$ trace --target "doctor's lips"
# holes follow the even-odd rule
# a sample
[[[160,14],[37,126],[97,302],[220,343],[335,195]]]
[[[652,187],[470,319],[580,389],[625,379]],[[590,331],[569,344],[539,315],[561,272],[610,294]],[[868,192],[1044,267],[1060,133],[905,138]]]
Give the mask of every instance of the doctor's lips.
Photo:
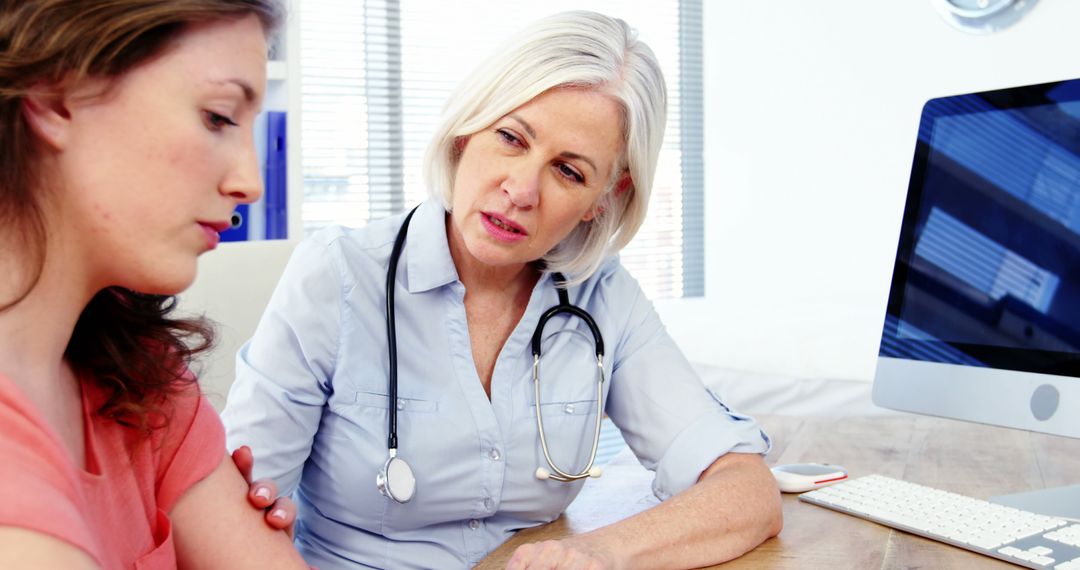
[[[528,234],[526,230],[520,225],[506,218],[499,215],[487,212],[481,212],[481,219],[486,230],[494,237],[502,241],[516,241],[525,238]]]
[[[215,249],[221,239],[219,233],[229,229],[233,226],[229,220],[223,221],[199,221],[198,224],[203,231],[206,238],[207,245],[209,249]]]

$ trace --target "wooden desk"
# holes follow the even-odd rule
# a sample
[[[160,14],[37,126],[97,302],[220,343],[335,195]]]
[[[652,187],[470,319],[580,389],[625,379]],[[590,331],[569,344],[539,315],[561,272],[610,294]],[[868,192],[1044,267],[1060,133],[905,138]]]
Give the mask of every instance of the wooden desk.
[[[805,418],[762,416],[758,419],[775,442],[767,464],[826,462],[845,466],[852,477],[876,473],[980,498],[1040,488],[1074,484],[1080,481],[1080,440],[920,416],[900,415],[879,417]],[[971,552],[798,501],[795,494],[783,497],[784,527],[782,533],[742,557],[724,565],[724,569],[839,569],[856,568],[1009,569],[1015,566]],[[519,544],[570,536],[611,524],[658,503],[649,488],[653,477],[626,451],[607,466],[601,479],[591,480],[561,518],[545,526],[524,530],[484,559],[478,568],[502,568]]]

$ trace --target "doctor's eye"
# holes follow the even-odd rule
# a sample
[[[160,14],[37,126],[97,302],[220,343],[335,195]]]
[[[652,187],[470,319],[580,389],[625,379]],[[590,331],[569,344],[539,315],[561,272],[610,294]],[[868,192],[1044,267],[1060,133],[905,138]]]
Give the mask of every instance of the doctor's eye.
[[[496,133],[499,137],[504,143],[519,146],[523,144],[520,138],[518,137],[512,132],[506,129],[501,128],[496,130]]]
[[[559,163],[556,167],[560,174],[567,179],[574,183],[581,184],[585,182],[584,176],[579,173],[579,172],[569,165],[565,163]]]
[[[219,131],[228,126],[238,126],[238,123],[237,123],[228,117],[211,111],[204,111],[204,120],[209,129],[215,131]]]

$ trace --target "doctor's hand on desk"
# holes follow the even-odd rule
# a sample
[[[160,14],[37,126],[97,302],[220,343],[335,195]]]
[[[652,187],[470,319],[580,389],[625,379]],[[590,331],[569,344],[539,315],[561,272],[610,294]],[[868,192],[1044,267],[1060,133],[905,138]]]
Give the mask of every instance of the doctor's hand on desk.
[[[244,478],[249,483],[248,500],[252,506],[265,512],[264,521],[272,528],[278,530],[284,530],[290,538],[294,538],[294,526],[296,515],[296,504],[287,497],[277,497],[277,489],[273,481],[269,479],[262,479],[252,482],[252,472],[254,464],[254,459],[250,447],[242,446],[231,453],[233,461]]]
[[[507,564],[507,569],[613,569],[635,567],[696,568],[715,565],[739,557],[780,532],[783,524],[780,494],[775,481],[760,455],[755,453],[727,453],[717,459],[702,473],[691,487],[650,508],[624,519],[566,539],[525,544],[517,548]]]

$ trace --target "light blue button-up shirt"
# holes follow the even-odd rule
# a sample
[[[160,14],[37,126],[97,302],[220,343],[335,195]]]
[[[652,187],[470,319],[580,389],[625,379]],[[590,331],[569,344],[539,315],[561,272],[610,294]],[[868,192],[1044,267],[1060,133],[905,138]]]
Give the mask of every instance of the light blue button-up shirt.
[[[449,252],[443,207],[429,200],[414,215],[396,278],[396,323],[399,371],[398,414],[399,456],[411,465],[418,484],[412,501],[401,505],[379,494],[375,478],[387,457],[388,358],[384,311],[387,262],[403,214],[355,230],[336,227],[320,231],[297,246],[252,339],[237,354],[237,375],[223,413],[230,449],[247,443],[256,457],[256,476],[276,479],[283,494],[293,493],[299,505],[297,545],[308,562],[324,570],[343,568],[453,568],[474,565],[518,530],[555,520],[584,485],[536,479],[536,467],[547,467],[537,434],[530,340],[541,314],[559,301],[549,273],[537,281],[524,314],[497,357],[488,400],[473,362],[461,283]],[[614,257],[583,284],[569,288],[570,302],[590,312],[601,330],[606,348],[603,406],[643,465],[656,473],[653,490],[662,500],[691,486],[711,463],[726,452],[766,453],[770,442],[754,421],[730,411],[700,380],[667,333],[636,282]],[[579,472],[588,460],[596,415],[596,362],[593,339],[586,324],[574,316],[558,315],[544,329],[540,406],[552,458],[563,471]]]

